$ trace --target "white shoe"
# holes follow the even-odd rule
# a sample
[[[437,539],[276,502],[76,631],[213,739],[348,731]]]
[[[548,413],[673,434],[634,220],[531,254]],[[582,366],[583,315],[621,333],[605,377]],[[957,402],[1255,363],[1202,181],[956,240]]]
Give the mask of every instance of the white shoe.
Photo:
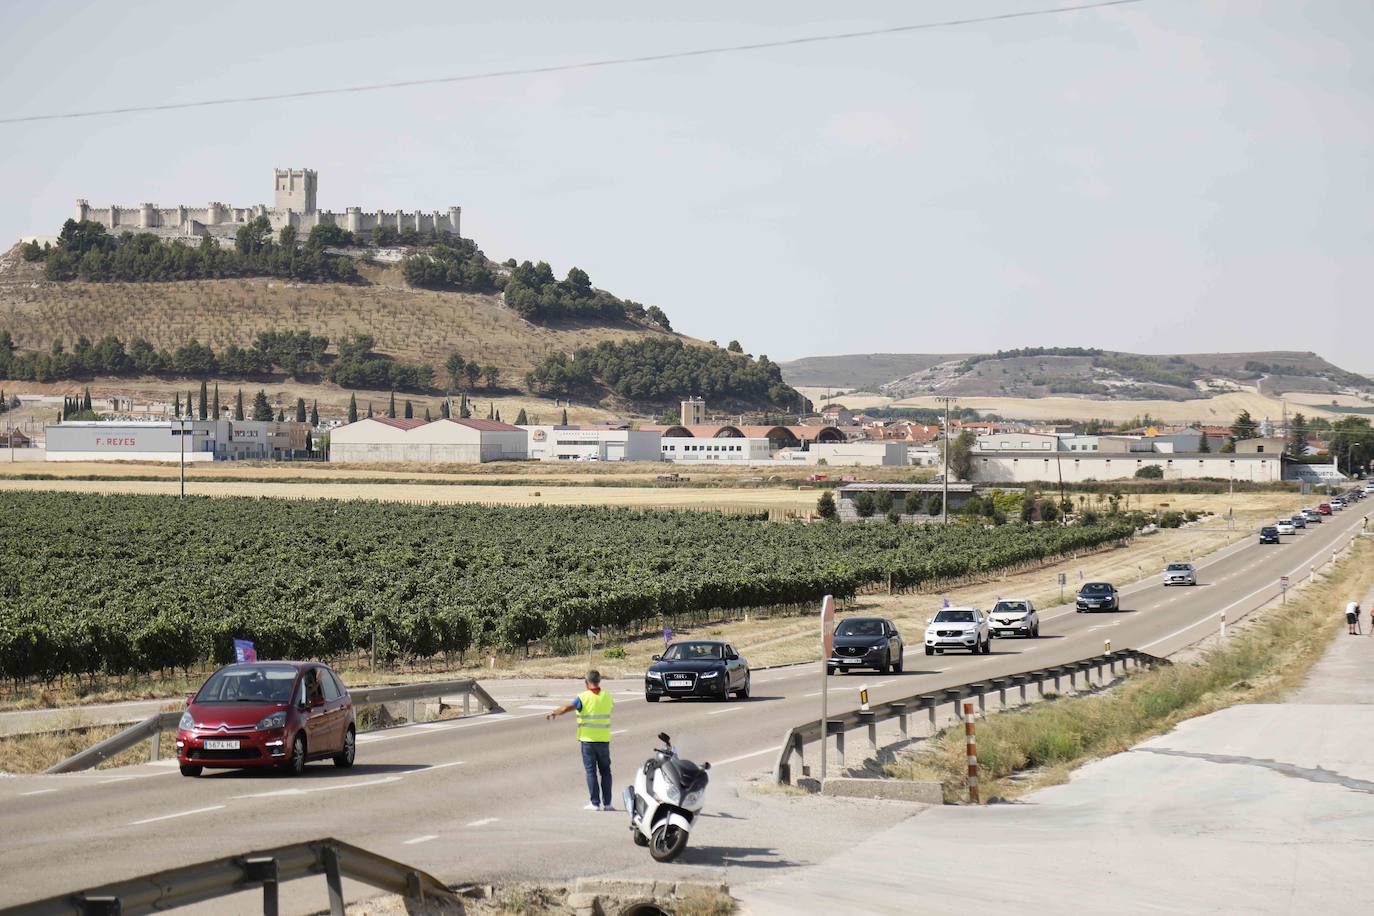
[[[605,812],[614,812],[615,810],[614,805],[605,805],[600,809]]]
[[[592,803],[587,804],[589,805],[584,806],[583,810],[588,811],[599,811],[600,807],[596,804]]]

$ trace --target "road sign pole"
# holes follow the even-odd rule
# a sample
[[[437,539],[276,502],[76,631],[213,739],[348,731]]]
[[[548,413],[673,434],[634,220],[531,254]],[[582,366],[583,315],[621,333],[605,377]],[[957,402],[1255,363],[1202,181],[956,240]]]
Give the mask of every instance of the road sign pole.
[[[820,666],[821,688],[821,736],[820,759],[820,781],[824,782],[827,772],[827,757],[829,733],[828,724],[828,662],[833,642],[834,598],[827,594],[823,599],[821,610],[821,626],[822,636],[821,640],[822,656]]]

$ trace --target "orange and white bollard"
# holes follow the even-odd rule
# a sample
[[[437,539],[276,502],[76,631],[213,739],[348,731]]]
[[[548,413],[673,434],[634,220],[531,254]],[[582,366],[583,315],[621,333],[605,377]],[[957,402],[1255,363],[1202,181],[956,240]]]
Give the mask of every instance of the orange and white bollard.
[[[966,701],[963,706],[965,725],[967,762],[968,768],[967,780],[970,803],[978,804],[980,800],[978,782],[978,769],[976,747],[974,719],[974,704]]]

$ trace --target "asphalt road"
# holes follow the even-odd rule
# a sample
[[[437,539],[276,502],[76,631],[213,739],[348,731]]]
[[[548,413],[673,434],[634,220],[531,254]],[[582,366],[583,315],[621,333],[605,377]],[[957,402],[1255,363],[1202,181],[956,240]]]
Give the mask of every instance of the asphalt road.
[[[580,689],[573,683],[552,684],[541,698],[524,685],[489,682],[506,713],[399,728],[360,737],[357,766],[348,772],[315,763],[300,780],[265,774],[210,771],[203,779],[183,779],[169,762],[96,773],[0,778],[0,907],[209,858],[330,835],[421,867],[450,882],[516,878],[554,880],[589,874],[704,870],[735,883],[825,856],[871,829],[907,815],[882,806],[845,801],[825,830],[771,817],[757,797],[736,791],[739,780],[771,766],[786,728],[818,715],[819,666],[808,665],[755,673],[751,701],[644,703],[640,682],[608,683],[618,700],[613,720],[613,756],[617,788],[649,754],[659,731],[670,732],[686,757],[714,764],[705,814],[682,864],[658,867],[628,839],[624,814],[583,813],[586,795],[571,716],[545,722],[544,714]],[[1043,608],[1040,640],[998,639],[990,656],[924,656],[917,633],[908,633],[907,671],[899,675],[854,674],[830,679],[832,711],[854,708],[861,683],[878,701],[1095,655],[1109,637],[1114,648],[1135,648],[1166,656],[1214,631],[1219,610],[1233,618],[1276,591],[1280,574],[1296,578],[1349,541],[1370,505],[1364,503],[1270,547],[1248,538],[1199,561],[1198,587],[1165,589],[1153,579],[1124,589],[1120,613],[1075,614],[1071,607]],[[283,910],[320,907],[323,889],[292,888],[283,898]]]

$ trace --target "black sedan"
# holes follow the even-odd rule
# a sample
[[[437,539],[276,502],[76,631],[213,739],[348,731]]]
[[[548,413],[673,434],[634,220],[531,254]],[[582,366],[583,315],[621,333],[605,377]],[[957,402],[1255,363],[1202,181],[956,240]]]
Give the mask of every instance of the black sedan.
[[[747,661],[729,644],[716,641],[693,641],[670,644],[662,655],[655,655],[645,675],[645,697],[648,702],[655,702],[664,697],[698,697],[726,700],[733,694],[747,700],[750,690],[750,671]]]
[[[1116,611],[1120,609],[1119,593],[1115,587],[1108,582],[1086,582],[1079,590],[1076,596],[1076,611],[1080,613],[1101,610]]]
[[[893,671],[898,673],[902,672],[904,649],[902,639],[896,627],[889,619],[872,617],[855,617],[843,621],[835,628],[832,655],[827,661],[827,672],[832,673],[837,670],[845,674],[849,668],[871,668],[879,672]]]

